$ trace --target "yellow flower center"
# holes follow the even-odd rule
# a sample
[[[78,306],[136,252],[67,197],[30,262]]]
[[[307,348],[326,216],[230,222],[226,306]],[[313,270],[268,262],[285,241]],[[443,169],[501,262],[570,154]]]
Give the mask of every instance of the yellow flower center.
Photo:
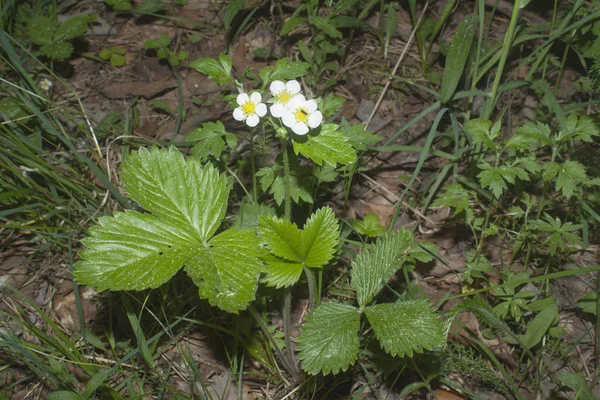
[[[256,108],[255,104],[249,101],[250,102],[247,102],[241,107],[243,112],[247,115],[250,115],[254,113]]]
[[[279,95],[279,102],[284,104],[288,102],[291,98],[291,94],[287,91],[283,90]]]
[[[294,113],[294,114],[296,121],[301,122],[306,122],[308,119],[308,112],[306,108],[298,108]]]

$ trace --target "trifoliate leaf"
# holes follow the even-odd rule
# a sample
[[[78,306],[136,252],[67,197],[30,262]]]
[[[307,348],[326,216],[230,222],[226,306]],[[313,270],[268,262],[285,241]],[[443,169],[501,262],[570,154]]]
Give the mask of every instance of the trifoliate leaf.
[[[334,166],[338,163],[345,164],[353,162],[356,157],[356,153],[345,136],[338,130],[338,126],[334,124],[324,124],[316,136],[306,135],[293,141],[293,147],[296,154],[300,153],[311,160],[320,165],[324,162]]]
[[[200,245],[196,256],[186,263],[185,270],[198,287],[200,297],[208,300],[210,304],[228,312],[235,313],[246,308],[250,302],[254,300],[259,275],[264,268],[260,259],[259,240],[252,230],[240,230],[233,228],[219,234],[210,240],[207,246]]]
[[[410,257],[421,262],[426,263],[431,262],[437,254],[437,247],[433,242],[422,241],[424,242],[419,242],[412,246],[407,256]]]
[[[303,264],[301,263],[290,261],[274,256],[267,252],[266,254],[261,256],[267,267],[267,276],[263,279],[267,286],[279,288],[292,286],[299,280],[303,270]]]
[[[83,260],[76,264],[74,274],[79,283],[85,284],[100,290],[139,290],[158,287],[169,280],[181,267],[185,261],[196,254],[199,243],[186,232],[154,216],[133,211],[115,213],[114,217],[103,217],[99,219],[98,224],[89,230],[89,237],[81,240],[87,248],[79,254]]]
[[[357,358],[359,347],[358,333],[360,326],[360,314],[357,308],[333,301],[322,303],[308,315],[306,323],[302,327],[302,331],[298,337],[298,357],[302,362],[302,368],[310,374],[315,375],[319,373],[327,374],[331,373],[335,374],[341,371],[345,371]]]
[[[27,30],[29,37],[35,44],[40,45],[44,45],[51,44],[53,39],[54,31],[54,26],[53,21],[50,17],[44,16],[39,16],[31,19],[27,26]]]
[[[499,198],[507,187],[503,177],[502,173],[499,168],[494,167],[487,163],[478,164],[478,168],[482,170],[477,176],[479,178],[480,184],[484,188],[490,188],[495,197]]]
[[[586,142],[592,142],[594,137],[600,136],[600,130],[597,124],[590,117],[586,116],[579,117],[574,114],[570,114],[565,126],[565,130],[559,133],[560,140],[563,142],[574,139],[575,140],[580,140]]]
[[[386,231],[385,227],[380,224],[379,217],[375,214],[367,214],[362,221],[358,220],[352,223],[352,227],[359,233],[366,236],[371,237],[375,237],[383,235]]]
[[[262,68],[259,73],[265,85],[276,80],[291,80],[305,75],[307,72],[310,65],[308,63],[302,62],[291,61],[287,58],[281,58],[276,62],[275,66],[270,66]]]
[[[143,148],[127,157],[123,165],[122,179],[126,190],[130,197],[156,216],[165,220],[202,242],[206,242],[216,231],[225,215],[230,186],[225,175],[220,176],[218,170],[209,165],[202,167],[199,161],[194,159],[185,160],[177,148],[172,147],[167,150],[161,150],[154,148],[150,151]]]
[[[336,96],[329,92],[323,99],[319,101],[319,108],[325,117],[329,117],[339,110],[343,106],[345,102],[345,98]]]
[[[197,60],[190,63],[190,67],[196,69],[197,71],[206,75],[220,85],[224,84],[228,82],[232,79],[228,71],[225,70],[220,62],[212,58],[202,58]]]
[[[358,302],[361,307],[365,307],[383,288],[404,262],[413,242],[413,238],[411,232],[407,230],[400,230],[379,239],[371,249],[366,250],[356,258],[352,265],[351,277],[352,275],[351,286],[356,290]]]
[[[348,140],[354,149],[361,151],[362,150],[367,150],[373,146],[381,141],[382,137],[369,130],[365,130],[365,124],[351,124],[343,118],[340,128],[342,132]]]
[[[218,160],[220,159],[221,154],[225,151],[227,146],[234,150],[237,146],[237,140],[236,136],[226,131],[224,126],[221,121],[217,121],[216,123],[212,122],[203,123],[201,127],[194,130],[185,137],[187,141],[201,141],[193,147],[192,152],[194,155],[198,156],[201,161],[205,161],[211,156]]]
[[[470,202],[471,198],[470,192],[458,183],[455,183],[450,185],[444,186],[444,192],[434,201],[433,206],[440,207],[451,207],[455,209],[457,213],[464,211],[466,212],[471,210]]]
[[[551,130],[549,126],[538,121],[536,122],[527,122],[521,127],[516,129],[517,135],[513,136],[509,141],[516,136],[520,136],[520,139],[514,139],[515,142],[519,141],[523,143],[528,143],[529,147],[523,148],[524,144],[520,145],[522,149],[526,149],[537,144],[541,147],[552,144]],[[512,147],[516,148],[517,144],[513,142]]]
[[[561,190],[564,197],[568,199],[573,195],[579,186],[587,181],[586,169],[580,162],[568,160],[559,165],[558,176],[556,183],[556,191]]]
[[[63,41],[67,41],[75,38],[81,36],[85,35],[87,31],[88,22],[90,17],[88,16],[81,15],[72,17],[62,22],[58,27],[54,35],[53,40],[54,42]]]
[[[67,59],[71,56],[73,51],[73,47],[71,43],[67,42],[54,42],[52,43],[43,45],[40,47],[40,51],[49,58],[56,60],[63,60]]]
[[[425,350],[430,350],[443,344],[444,340],[443,329],[443,323],[438,319],[438,315],[432,308],[428,302],[421,300],[414,300],[388,304],[382,304],[366,307],[364,311],[373,330],[383,349],[393,356],[412,356],[414,352],[421,353]]]
[[[261,217],[259,224],[259,234],[266,241],[269,248],[276,256],[292,261],[297,262],[309,267],[320,268],[329,262],[334,255],[340,232],[336,217],[330,207],[323,207],[315,212],[307,221],[301,231],[293,222],[271,216]]]

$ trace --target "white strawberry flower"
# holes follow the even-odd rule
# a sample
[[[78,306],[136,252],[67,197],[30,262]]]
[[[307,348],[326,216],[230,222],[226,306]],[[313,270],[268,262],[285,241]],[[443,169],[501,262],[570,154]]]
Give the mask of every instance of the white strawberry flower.
[[[253,92],[249,97],[247,93],[240,93],[237,97],[236,101],[239,107],[235,108],[233,114],[234,119],[241,121],[245,121],[248,126],[255,127],[259,122],[261,117],[265,116],[267,112],[267,106],[262,102],[262,96],[257,92]]]
[[[47,91],[51,88],[53,84],[52,81],[51,81],[46,78],[44,78],[39,84],[40,88],[45,91]]]
[[[277,80],[270,83],[270,90],[274,98],[274,102],[270,109],[271,114],[275,117],[282,118],[286,111],[288,103],[301,93],[301,87],[298,81],[294,80],[287,81],[287,83]]]
[[[313,129],[318,127],[321,123],[323,119],[323,115],[318,109],[317,103],[313,100],[306,100],[303,95],[297,95],[287,104],[287,110],[282,118],[283,124],[292,129],[293,132],[298,135],[307,135],[309,128]]]

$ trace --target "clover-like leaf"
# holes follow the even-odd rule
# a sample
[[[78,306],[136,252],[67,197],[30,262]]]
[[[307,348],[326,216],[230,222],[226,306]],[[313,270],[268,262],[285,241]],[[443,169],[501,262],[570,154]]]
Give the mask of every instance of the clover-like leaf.
[[[412,356],[414,352],[420,353],[424,350],[430,350],[444,343],[443,323],[438,319],[438,315],[432,308],[428,302],[421,300],[413,300],[387,304],[378,304],[364,309],[367,318],[372,327],[376,337],[385,351],[393,356]]]
[[[302,326],[302,331],[298,337],[298,357],[302,362],[302,369],[313,375],[319,373],[328,374],[346,370],[356,360],[359,348],[358,332],[360,327],[360,313],[358,309],[352,306],[331,301],[326,303],[322,303],[308,315],[306,323]]]
[[[324,124],[317,135],[307,135],[302,138],[303,141],[293,140],[293,147],[296,154],[300,153],[311,160],[320,165],[324,162],[333,166],[337,163],[346,164],[353,162],[356,158],[356,154],[349,141],[338,129],[338,125],[332,124]]]
[[[371,249],[365,250],[352,264],[351,279],[351,286],[356,290],[358,302],[361,307],[366,306],[383,288],[404,262],[413,242],[413,237],[411,232],[407,230],[400,230],[379,239]]]
[[[230,187],[225,176],[220,176],[218,170],[209,165],[203,168],[198,160],[191,159],[185,160],[180,152],[176,148],[172,147],[167,150],[161,150],[154,148],[150,151],[143,148],[127,157],[124,163],[121,177],[125,185],[126,190],[130,197],[156,216],[177,225],[202,242],[206,242],[215,232],[225,215]]]
[[[274,274],[266,278],[269,284],[279,287],[292,285],[298,280],[302,267],[320,268],[329,262],[335,253],[340,232],[335,215],[329,207],[325,207],[316,211],[305,223],[303,230],[299,229],[295,224],[283,219],[270,215],[262,216],[259,222],[259,234],[265,241],[272,254],[277,258],[282,259],[277,262],[266,260]],[[287,264],[289,268],[285,268]]]
[[[239,230],[234,228],[225,231],[212,238],[209,242],[207,247],[201,246],[195,257],[186,263],[185,270],[199,288],[200,297],[208,300],[210,304],[229,312],[235,313],[246,308],[250,302],[254,300],[260,272],[263,270],[263,265],[259,257],[259,241],[253,230]]]

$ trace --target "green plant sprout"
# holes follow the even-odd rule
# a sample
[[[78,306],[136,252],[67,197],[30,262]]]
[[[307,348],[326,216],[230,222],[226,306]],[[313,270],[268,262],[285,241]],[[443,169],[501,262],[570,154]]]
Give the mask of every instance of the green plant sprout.
[[[155,50],[158,57],[167,61],[170,66],[174,67],[179,65],[181,61],[187,60],[189,56],[188,52],[184,50],[180,50],[176,52],[172,51],[169,46],[170,46],[172,40],[167,34],[163,34],[157,39],[149,39],[144,42],[144,48],[151,50]]]
[[[50,17],[46,16],[40,16],[32,18],[28,23],[27,28],[28,35],[32,42],[40,46],[41,53],[52,60],[64,60],[70,58],[73,52],[73,46],[70,41],[85,34],[87,30],[88,23],[95,19],[95,15],[80,15],[68,19],[60,23],[56,23],[56,21]]]
[[[103,49],[99,52],[99,56],[102,60],[110,62],[111,65],[115,67],[121,67],[125,65],[126,59],[125,57],[126,51],[125,49],[118,47],[114,46],[112,47]]]

